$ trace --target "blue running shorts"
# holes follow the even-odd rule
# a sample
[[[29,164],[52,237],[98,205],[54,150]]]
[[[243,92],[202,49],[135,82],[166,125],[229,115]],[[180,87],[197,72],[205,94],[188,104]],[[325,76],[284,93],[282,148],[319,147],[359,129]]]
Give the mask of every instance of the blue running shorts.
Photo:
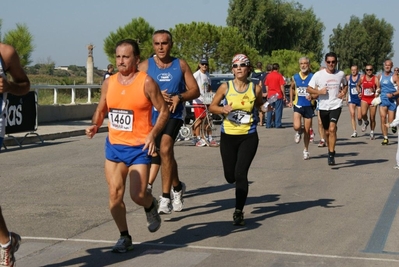
[[[147,149],[143,151],[144,145],[136,146],[131,146],[115,144],[111,144],[107,136],[105,144],[105,155],[106,159],[115,162],[121,162],[125,163],[128,167],[135,164],[150,164],[152,157],[148,153]]]

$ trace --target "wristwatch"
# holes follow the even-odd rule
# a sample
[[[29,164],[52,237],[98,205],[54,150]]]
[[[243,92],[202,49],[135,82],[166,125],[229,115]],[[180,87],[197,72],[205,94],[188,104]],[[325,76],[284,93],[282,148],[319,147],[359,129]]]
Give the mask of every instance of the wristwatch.
[[[183,98],[181,94],[176,95],[178,96],[180,102],[183,102]]]

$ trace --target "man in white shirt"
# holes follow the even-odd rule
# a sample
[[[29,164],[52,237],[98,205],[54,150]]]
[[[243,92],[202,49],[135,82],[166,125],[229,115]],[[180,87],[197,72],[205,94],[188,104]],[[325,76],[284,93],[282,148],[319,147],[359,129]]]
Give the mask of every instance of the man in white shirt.
[[[337,54],[330,52],[325,55],[325,60],[326,68],[315,73],[308,85],[307,91],[314,98],[319,98],[319,108],[320,116],[325,133],[328,146],[328,165],[335,165],[335,148],[337,137],[337,123],[341,113],[343,102],[343,98],[347,93],[347,81],[344,72],[336,69],[337,61]]]

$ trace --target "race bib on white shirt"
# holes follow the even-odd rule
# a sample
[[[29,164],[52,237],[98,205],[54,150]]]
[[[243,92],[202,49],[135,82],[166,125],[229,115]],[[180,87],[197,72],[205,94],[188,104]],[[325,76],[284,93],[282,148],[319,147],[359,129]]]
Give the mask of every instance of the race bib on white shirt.
[[[246,124],[250,123],[251,114],[247,112],[240,110],[232,110],[227,116],[228,120],[229,120],[234,123],[239,124]]]
[[[110,122],[110,127],[113,129],[121,131],[132,131],[133,129],[133,111],[131,110],[115,109],[111,109],[108,114],[108,118]]]

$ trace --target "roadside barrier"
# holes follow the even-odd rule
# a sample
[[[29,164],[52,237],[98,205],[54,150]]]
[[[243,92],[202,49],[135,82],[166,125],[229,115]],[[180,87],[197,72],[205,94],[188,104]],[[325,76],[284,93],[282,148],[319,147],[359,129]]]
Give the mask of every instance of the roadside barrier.
[[[37,108],[38,103],[37,98],[37,93],[34,91],[30,91],[29,93],[23,96],[16,96],[11,94],[7,94],[6,109],[6,131],[5,129],[6,138],[12,138],[20,148],[21,147],[26,137],[30,135],[36,135],[43,144],[43,140],[38,133],[34,132],[37,130],[38,123]],[[27,132],[23,137],[19,139],[12,135],[16,133],[21,133],[23,132]],[[6,150],[7,148],[3,142],[3,146]]]

